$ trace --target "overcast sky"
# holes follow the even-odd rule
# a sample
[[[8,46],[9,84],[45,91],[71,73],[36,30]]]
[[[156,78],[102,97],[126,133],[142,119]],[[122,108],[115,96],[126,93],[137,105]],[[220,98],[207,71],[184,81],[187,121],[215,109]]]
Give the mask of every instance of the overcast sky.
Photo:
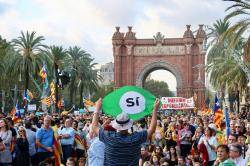
[[[225,17],[225,9],[231,4],[220,0],[0,0],[0,35],[8,40],[18,37],[21,31],[36,31],[38,35],[43,35],[46,39],[45,44],[52,45],[61,45],[67,47],[76,45],[81,47],[92,55],[98,63],[105,63],[113,61],[111,36],[115,31],[115,26],[120,26],[122,32],[127,32],[127,26],[132,26],[137,38],[152,38],[157,32],[161,32],[166,37],[182,37],[186,28],[186,24],[192,24],[192,30],[196,30],[199,24],[211,25],[216,20]]]

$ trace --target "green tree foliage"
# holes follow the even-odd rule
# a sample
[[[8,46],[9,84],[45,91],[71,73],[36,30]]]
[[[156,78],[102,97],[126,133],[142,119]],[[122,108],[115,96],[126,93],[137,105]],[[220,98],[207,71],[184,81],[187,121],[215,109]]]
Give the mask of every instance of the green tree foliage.
[[[225,18],[227,20],[235,19],[236,18],[240,18],[239,21],[238,21],[230,27],[224,35],[224,37],[230,39],[229,46],[230,50],[231,49],[235,48],[240,41],[243,35],[248,35],[248,39],[250,39],[250,35],[249,31],[250,25],[250,1],[248,0],[223,0],[226,1],[230,1],[234,3],[229,7],[226,10],[228,13]],[[250,56],[249,54],[250,52],[250,40],[247,41],[245,46],[246,50],[246,55]]]
[[[10,42],[0,37],[0,56],[1,60],[0,69],[1,74],[0,83],[0,92],[5,91],[5,110],[9,111],[15,104],[14,97],[16,92],[19,99],[19,103],[21,103],[23,98],[23,93],[25,89],[29,89],[29,91],[33,93],[37,105],[39,108],[42,93],[41,91],[43,84],[39,75],[39,73],[42,68],[43,64],[46,64],[49,83],[50,83],[54,80],[58,80],[58,76],[55,71],[59,69],[68,73],[70,77],[70,83],[62,89],[58,89],[58,95],[62,94],[65,101],[70,109],[74,103],[77,107],[82,105],[82,98],[91,95],[97,91],[99,86],[98,82],[101,78],[95,69],[96,64],[90,54],[88,53],[80,47],[71,47],[67,50],[60,46],[53,46],[49,47],[43,44],[45,38],[42,36],[37,36],[35,32],[25,32],[21,32],[21,35]],[[0,99],[0,106],[2,106],[2,99]],[[18,88],[14,92],[14,87]],[[76,98],[79,102],[75,102]]]
[[[206,70],[210,75],[210,81],[214,88],[223,92],[226,90],[230,93],[231,92],[236,89],[235,88],[235,82],[237,82],[239,87],[242,89],[246,88],[247,84],[247,80],[246,75],[243,71],[240,66],[234,59],[231,52],[228,51],[229,41],[229,39],[224,38],[224,40],[222,40],[223,35],[227,32],[230,27],[230,23],[226,20],[218,20],[213,24],[214,25],[208,29],[210,30],[209,35],[211,41],[209,44],[209,49],[207,57],[207,61]],[[243,55],[244,39],[242,37],[234,49],[234,54],[236,54],[240,59]]]
[[[114,83],[112,83],[108,85],[104,85],[100,87],[99,87],[95,94],[93,95],[92,99],[93,101],[97,101],[99,98],[103,98],[110,93],[115,89],[115,87]]]
[[[149,91],[154,95],[157,97],[171,97],[175,95],[170,91],[167,83],[163,81],[159,81],[150,79],[151,80],[147,80],[144,85],[144,88]]]
[[[20,36],[16,39],[12,40],[13,45],[17,52],[16,57],[14,57],[12,62],[11,64],[11,68],[16,70],[10,70],[13,71],[13,75],[16,76],[20,74],[25,77],[24,78],[24,90],[29,89],[30,79],[30,77],[34,77],[37,78],[39,72],[42,66],[42,64],[45,58],[44,54],[41,54],[44,48],[48,47],[47,46],[41,43],[46,39],[42,36],[36,36],[36,32],[34,32],[34,31],[30,33],[27,31],[26,33],[22,32],[21,31],[21,36]]]

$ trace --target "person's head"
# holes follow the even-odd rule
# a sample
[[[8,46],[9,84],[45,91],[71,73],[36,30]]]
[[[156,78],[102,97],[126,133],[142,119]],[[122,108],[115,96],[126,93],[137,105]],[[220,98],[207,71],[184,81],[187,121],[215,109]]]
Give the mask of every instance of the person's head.
[[[185,165],[185,161],[183,156],[179,156],[178,159],[178,165],[183,166]]]
[[[78,166],[85,166],[86,159],[82,157],[80,158],[79,158],[78,162]]]
[[[67,128],[71,127],[71,119],[67,118],[65,121],[65,127]]]
[[[198,162],[194,162],[194,166],[200,166],[202,165]]]
[[[162,127],[161,122],[160,120],[157,120],[157,125],[158,127]]]
[[[147,148],[144,146],[142,146],[141,149],[141,155],[143,155],[147,154]]]
[[[22,126],[21,125],[18,129],[18,133],[19,137],[26,137],[26,131],[24,127]]]
[[[130,129],[132,127],[133,123],[134,122],[130,119],[129,118],[128,114],[123,112],[124,113],[119,114],[116,118],[116,119],[111,122],[111,126],[119,132],[120,131],[128,131],[128,129]]]
[[[217,132],[217,128],[215,124],[212,123],[208,125],[208,129],[209,127],[212,131],[212,136],[215,136]]]
[[[235,129],[235,122],[236,124],[235,120],[231,120],[230,123],[230,129]]]
[[[203,121],[201,117],[197,117],[195,120],[197,125],[202,126],[203,126]]]
[[[170,148],[170,152],[171,154],[175,154],[176,152],[176,150],[174,146],[171,146]]]
[[[0,128],[6,131],[9,130],[9,125],[8,121],[4,118],[2,119],[0,119]]]
[[[9,124],[9,126],[14,126],[14,123],[11,117],[6,117],[6,119]]]
[[[195,121],[194,117],[190,117],[190,124],[194,124],[195,122]]]
[[[66,166],[75,166],[76,162],[75,164],[75,161],[73,157],[70,157],[67,159]]]
[[[189,128],[189,124],[188,123],[184,123],[183,125],[184,129],[188,130]]]
[[[237,141],[241,146],[244,146],[247,138],[245,135],[239,135]]]
[[[241,127],[240,123],[236,123],[235,125],[235,129],[236,133],[240,133],[241,131]]]
[[[205,129],[205,134],[207,137],[211,137],[213,132],[213,130],[212,129],[208,127],[208,128]]]
[[[54,121],[56,126],[59,127],[60,127],[60,119],[56,118],[55,119]]]
[[[238,144],[232,144],[230,147],[230,157],[233,159],[235,159],[241,156],[242,152],[242,146]]]
[[[228,138],[228,143],[231,144],[236,143],[237,139],[236,135],[232,134],[230,134]]]
[[[172,132],[168,132],[170,133],[167,133],[167,137],[169,140],[173,139],[173,137]]]
[[[51,117],[48,115],[47,114],[44,118],[44,122],[43,120],[44,125],[46,128],[50,127],[51,123]]]
[[[160,146],[156,146],[155,148],[155,152],[157,155],[162,153],[162,148]]]
[[[157,155],[152,155],[151,162],[155,164],[155,163],[159,164],[159,159]]]
[[[220,161],[224,161],[229,158],[229,147],[226,145],[219,145],[217,148],[217,156]]]
[[[26,120],[25,123],[25,128],[27,129],[31,129],[32,127],[32,125],[30,121]]]
[[[78,123],[75,119],[72,124],[72,126],[74,129],[75,130],[79,129],[78,128]]]
[[[203,127],[199,126],[200,127],[197,127],[196,131],[199,135],[204,133],[204,131]]]
[[[82,130],[84,128],[84,124],[81,122],[79,122],[78,125],[78,130]]]

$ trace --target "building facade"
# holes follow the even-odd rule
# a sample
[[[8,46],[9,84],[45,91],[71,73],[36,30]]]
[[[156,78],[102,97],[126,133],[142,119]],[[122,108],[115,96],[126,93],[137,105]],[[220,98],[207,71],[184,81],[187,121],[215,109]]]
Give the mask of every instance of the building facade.
[[[102,85],[107,85],[113,82],[114,82],[114,63],[112,62],[108,62],[110,63],[107,63],[101,66],[100,70],[99,71],[102,78],[101,82],[99,83]]]

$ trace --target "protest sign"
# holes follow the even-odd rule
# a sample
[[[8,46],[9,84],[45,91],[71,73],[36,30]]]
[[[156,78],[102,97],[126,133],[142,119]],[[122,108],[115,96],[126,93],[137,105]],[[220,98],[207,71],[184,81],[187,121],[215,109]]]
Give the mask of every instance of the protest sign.
[[[125,86],[123,87],[118,89],[109,94],[103,99],[103,103],[102,107],[104,112],[105,113],[114,117],[123,112],[127,113],[131,119],[136,120],[137,120],[143,117],[152,113],[154,104],[155,98],[152,94],[144,89],[134,86]]]
[[[193,97],[191,98],[185,99],[187,98],[177,97],[162,97],[161,100],[162,104],[161,109],[176,109],[174,110],[183,109],[193,109],[194,107],[194,102]]]

